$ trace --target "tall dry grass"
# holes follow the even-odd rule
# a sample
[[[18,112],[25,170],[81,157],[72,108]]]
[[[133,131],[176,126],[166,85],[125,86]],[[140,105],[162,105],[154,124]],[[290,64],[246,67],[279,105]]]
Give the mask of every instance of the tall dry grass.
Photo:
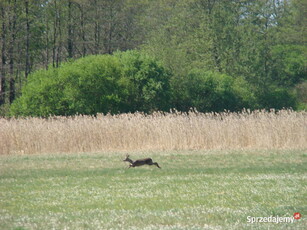
[[[86,116],[38,118],[0,119],[0,154],[74,152],[121,151],[164,150],[216,149],[307,149],[307,112],[298,112],[287,110],[266,112],[261,111],[234,113],[200,113],[196,112],[186,113],[173,112],[169,113],[155,113],[151,115],[147,115],[140,113],[132,114],[110,115]]]

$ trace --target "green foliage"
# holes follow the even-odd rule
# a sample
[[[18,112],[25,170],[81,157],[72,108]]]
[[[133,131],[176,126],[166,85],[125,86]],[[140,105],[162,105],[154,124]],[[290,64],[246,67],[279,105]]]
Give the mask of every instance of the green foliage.
[[[272,53],[274,61],[274,67],[273,78],[276,83],[283,86],[292,86],[298,83],[303,80],[307,80],[307,56],[306,58],[307,51],[307,47],[303,46],[293,45],[279,45],[274,47]]]
[[[92,114],[98,112],[133,112],[137,110],[148,112],[155,110],[166,110],[172,105],[186,110],[190,106],[196,105],[205,110],[237,109],[244,107],[255,108],[279,106],[283,104],[294,107],[294,100],[284,103],[275,101],[293,90],[306,79],[307,49],[305,44],[306,32],[306,0],[278,1],[272,0],[262,1],[246,0],[242,1],[216,0],[165,0],[147,1],[143,0],[115,1],[92,1],[88,0],[70,1],[17,1],[2,0],[0,7],[0,36],[2,64],[1,68],[0,113],[5,115],[10,103],[19,93],[21,83],[26,80],[27,73],[38,67],[51,65],[62,68],[33,74],[29,81],[31,86],[25,86],[22,97],[12,106],[12,114],[38,115],[61,114],[68,115],[78,113]],[[190,71],[194,69],[204,69],[233,77],[232,81],[212,84],[213,89],[204,89],[209,95],[205,105],[202,101],[203,96],[180,88],[199,88],[196,76],[194,81]],[[95,54],[111,54],[118,50],[129,50],[140,49],[144,52],[130,51],[103,58],[84,59],[61,65],[65,61]],[[221,94],[229,95],[236,100],[227,101]],[[172,80],[172,89],[179,92],[170,92],[169,80]],[[298,97],[300,106],[307,103]],[[175,77],[171,79],[166,67]],[[218,92],[217,88],[224,88],[223,93]],[[147,55],[158,59],[162,65]],[[218,76],[213,82],[221,81]],[[173,103],[169,103],[171,93]],[[187,79],[192,79],[190,84]]]
[[[59,84],[57,80],[58,76],[58,69],[50,68],[49,71],[40,70],[36,72],[29,76],[27,84],[23,87],[22,92],[22,96],[15,100],[11,106],[10,111],[12,115],[23,115],[25,116],[34,115],[46,116],[50,114],[60,115],[56,112],[59,108],[61,103],[60,99],[63,94],[63,85]]]
[[[67,107],[68,107],[72,114],[78,113],[85,114],[94,114],[98,112],[114,112],[118,110],[119,99],[117,95],[118,89],[117,82],[120,78],[121,74],[119,64],[115,58],[108,55],[102,56],[92,56],[80,59],[71,65],[69,64],[61,68],[62,71],[60,77],[61,77],[60,81],[64,82],[66,86],[64,92],[64,99]]]
[[[307,80],[301,83],[296,86],[294,91],[299,99],[297,107],[298,110],[306,110],[307,112]]]
[[[0,117],[4,117],[9,115],[10,107],[8,103],[5,104],[1,105],[0,106]]]
[[[306,49],[303,42],[304,34],[304,22],[303,11],[305,4],[303,0],[287,1],[233,1],[222,0],[218,1],[180,1],[159,1],[159,8],[150,7],[150,12],[153,16],[149,18],[145,26],[156,29],[150,30],[143,49],[162,60],[166,67],[171,69],[178,78],[172,81],[178,87],[177,81],[184,80],[184,76],[195,68],[205,69],[211,71],[217,71],[234,77],[238,80],[242,75],[247,82],[243,89],[252,90],[259,100],[247,96],[249,103],[245,103],[251,108],[272,107],[276,105],[287,105],[295,108],[294,97],[286,103],[272,101],[283,97],[277,95],[276,88],[284,88],[285,92],[291,91],[294,86],[306,78]],[[174,104],[179,104],[179,108],[186,108],[191,106],[191,102],[178,101]],[[187,97],[184,92],[176,92],[183,98]],[[263,99],[271,97],[270,101],[264,102]],[[157,9],[156,18],[152,12]],[[214,108],[210,104],[205,108]],[[265,96],[262,89],[266,89]],[[175,9],[170,11],[172,5]],[[238,105],[234,109],[242,107]]]
[[[116,82],[120,77],[120,72],[119,65],[114,57],[106,55],[104,56],[92,56],[64,64],[59,68],[50,68],[46,71],[44,70],[38,71],[30,75],[28,83],[24,87],[22,91],[22,96],[15,101],[11,107],[11,115],[17,115],[47,116],[50,115],[72,115],[77,113],[84,114],[91,114],[99,112],[107,112],[116,110],[117,100],[113,95],[116,90]]]
[[[124,52],[118,52],[113,55],[120,60],[122,72],[122,77],[120,81],[120,85],[123,90],[121,93],[122,103],[121,112],[129,112],[142,111],[147,112],[157,110],[167,110],[169,107],[170,87],[169,82],[170,78],[170,74],[162,65],[152,58],[145,54],[135,51],[128,51]]]
[[[200,69],[193,69],[185,76],[172,76],[170,72],[165,69],[162,64],[144,53],[137,51],[128,51],[124,52],[118,52],[113,55],[103,55],[91,56],[63,64],[60,68],[51,68],[38,71],[30,75],[27,83],[22,90],[22,96],[15,100],[11,107],[10,112],[12,116],[40,116],[86,114],[132,112],[138,111],[149,112],[160,110],[165,111],[173,107],[184,112],[194,108],[202,112],[227,110],[236,111],[246,108],[274,108],[279,109],[285,107],[297,108],[297,100],[296,95],[286,88],[277,86],[273,84],[264,89],[254,88],[242,77],[234,78],[226,74]]]
[[[180,110],[186,111],[191,108],[195,108],[201,112],[210,111],[237,110],[239,110],[245,107],[251,108],[253,103],[255,100],[253,93],[249,90],[248,85],[243,78],[234,79],[228,75],[219,73],[196,69],[191,71],[185,78],[178,78],[172,82],[173,92],[173,102],[175,107]]]
[[[265,108],[268,109],[273,108],[275,109],[290,108],[296,109],[297,105],[297,98],[295,94],[290,92],[288,89],[277,87],[273,87],[273,86],[268,89],[263,90],[262,92],[258,94],[258,99],[261,106],[261,108]]]
[[[162,110],[166,109],[168,105],[169,83],[169,75],[162,66],[153,59],[136,51],[130,51],[123,53],[117,53],[113,56],[109,55],[104,55],[90,56],[71,62],[64,64],[59,68],[53,68],[38,71],[29,76],[28,83],[22,88],[22,96],[15,101],[11,107],[11,115],[36,116],[62,115],[85,114],[129,112],[133,112],[137,110],[148,112],[151,110]]]

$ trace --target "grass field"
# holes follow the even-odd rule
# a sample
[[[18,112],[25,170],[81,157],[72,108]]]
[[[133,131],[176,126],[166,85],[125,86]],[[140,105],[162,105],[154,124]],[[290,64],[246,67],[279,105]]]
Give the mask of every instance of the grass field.
[[[151,166],[127,169],[127,165],[122,161],[125,153],[51,154],[29,155],[0,155],[0,229],[164,229],[307,229],[307,151],[301,150],[236,151],[202,150],[200,151],[178,151],[130,153],[132,159],[150,156],[159,163],[162,169]],[[302,218],[291,223],[247,223],[247,217],[268,217],[273,216],[292,217],[295,212],[301,212]]]

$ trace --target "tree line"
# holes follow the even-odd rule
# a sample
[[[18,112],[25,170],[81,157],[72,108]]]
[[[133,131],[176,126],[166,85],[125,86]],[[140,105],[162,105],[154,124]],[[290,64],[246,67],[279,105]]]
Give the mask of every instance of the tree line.
[[[29,74],[39,69],[59,68],[65,62],[90,55],[109,54],[119,51],[137,49],[158,60],[171,74],[170,83],[178,88],[186,87],[187,84],[199,84],[198,77],[202,74],[194,74],[201,72],[209,73],[213,76],[228,75],[236,82],[243,83],[254,96],[254,107],[264,108],[289,106],[306,109],[306,36],[306,1],[300,0],[180,0],[53,0],[1,0],[0,5],[0,50],[1,54],[0,101],[2,113],[7,112],[11,103],[21,94],[21,88],[27,83]],[[176,108],[186,110],[190,104],[182,102],[184,90],[177,92],[178,101],[172,101]],[[289,97],[293,102],[286,101]],[[194,102],[198,100],[195,94]],[[184,87],[181,82],[186,82]]]

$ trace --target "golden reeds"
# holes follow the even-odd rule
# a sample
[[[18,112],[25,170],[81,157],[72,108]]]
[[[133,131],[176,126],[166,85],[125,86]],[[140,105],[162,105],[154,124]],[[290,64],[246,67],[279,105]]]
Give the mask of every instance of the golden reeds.
[[[239,113],[224,112],[220,113],[201,113],[197,112],[182,113],[174,111],[170,113],[155,113],[148,115],[142,113],[113,115],[84,116],[64,117],[36,118],[0,119],[0,154],[20,154],[43,153],[70,152],[128,151],[161,150],[221,149],[307,149],[307,112],[297,112],[290,110],[272,111],[252,111],[245,110]]]

